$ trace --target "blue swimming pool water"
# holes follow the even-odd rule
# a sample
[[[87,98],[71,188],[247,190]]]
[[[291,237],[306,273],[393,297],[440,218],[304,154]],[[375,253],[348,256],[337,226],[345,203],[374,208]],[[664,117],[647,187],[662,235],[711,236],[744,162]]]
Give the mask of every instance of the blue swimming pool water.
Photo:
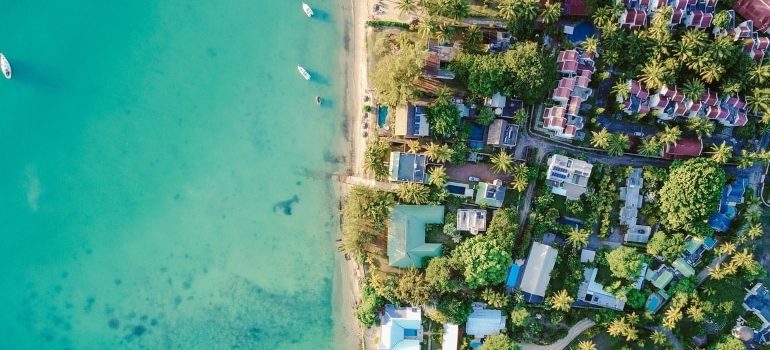
[[[475,123],[471,124],[470,136],[468,140],[469,147],[473,149],[480,148],[484,148],[484,135],[485,127]]]
[[[418,333],[416,329],[404,329],[404,336],[411,337],[417,336],[417,332]]]
[[[447,191],[452,194],[462,195],[465,194],[465,187],[454,185],[446,185]]]
[[[595,33],[595,28],[591,23],[587,22],[580,22],[574,27],[573,34],[569,36],[569,40],[574,43],[582,42],[589,37],[593,36]]]
[[[386,106],[380,106],[378,109],[378,123],[379,127],[383,127],[386,123],[388,114],[388,107]]]

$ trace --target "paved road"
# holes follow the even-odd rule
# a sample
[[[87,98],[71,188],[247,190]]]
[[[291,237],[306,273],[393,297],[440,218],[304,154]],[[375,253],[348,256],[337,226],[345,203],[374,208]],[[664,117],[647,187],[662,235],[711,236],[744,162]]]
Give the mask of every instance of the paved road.
[[[550,345],[523,344],[519,344],[522,350],[560,350],[564,349],[577,337],[586,330],[591,327],[595,325],[594,321],[587,319],[583,319],[571,327],[568,332],[567,336]]]

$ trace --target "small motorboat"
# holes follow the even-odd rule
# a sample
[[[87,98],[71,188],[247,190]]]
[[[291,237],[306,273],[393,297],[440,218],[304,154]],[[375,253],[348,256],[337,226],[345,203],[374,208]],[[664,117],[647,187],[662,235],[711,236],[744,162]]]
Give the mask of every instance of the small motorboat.
[[[308,17],[312,17],[314,14],[314,13],[311,7],[307,4],[303,2],[302,5],[303,10]]]
[[[310,74],[308,73],[306,69],[301,66],[298,65],[297,68],[300,73],[306,80],[310,80],[311,78]]]
[[[322,100],[320,96],[316,96],[316,103],[317,105],[321,105],[322,101]]]
[[[11,79],[12,75],[12,71],[10,63],[4,55],[4,54],[0,53],[0,70],[2,70],[2,72],[6,79]]]

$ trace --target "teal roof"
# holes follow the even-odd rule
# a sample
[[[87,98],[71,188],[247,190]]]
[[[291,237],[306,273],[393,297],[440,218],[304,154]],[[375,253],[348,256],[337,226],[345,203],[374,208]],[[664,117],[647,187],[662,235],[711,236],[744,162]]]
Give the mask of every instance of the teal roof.
[[[484,182],[479,182],[476,194],[475,203],[479,205],[485,204],[490,207],[502,207],[506,191],[506,186],[499,186],[492,184]]]
[[[645,278],[651,282],[654,286],[660,289],[664,288],[670,283],[673,278],[673,274],[669,268],[664,267],[654,271],[652,270],[648,270]]]
[[[396,205],[391,213],[388,231],[387,253],[390,266],[405,268],[412,267],[422,267],[423,258],[439,256],[442,248],[441,244],[425,243],[425,224],[439,224],[444,222],[444,206],[412,205]]]
[[[695,272],[692,266],[690,266],[683,258],[679,258],[673,262],[672,266],[683,275],[686,277],[694,276]]]

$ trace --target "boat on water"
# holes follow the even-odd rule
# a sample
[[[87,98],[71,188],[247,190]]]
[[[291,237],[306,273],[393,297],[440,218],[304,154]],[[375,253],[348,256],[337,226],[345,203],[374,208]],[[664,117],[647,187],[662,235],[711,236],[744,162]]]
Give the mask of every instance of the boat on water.
[[[316,96],[316,101],[317,105],[321,105],[322,101],[321,97],[320,96]]]
[[[307,4],[303,2],[302,5],[303,10],[308,17],[312,17],[314,14],[314,13],[311,7]]]
[[[311,78],[310,74],[303,67],[298,65],[297,68],[299,72],[306,80],[310,80]]]
[[[0,53],[0,70],[2,70],[2,72],[6,79],[11,79],[12,75],[12,71],[10,63],[4,55],[4,54]]]

